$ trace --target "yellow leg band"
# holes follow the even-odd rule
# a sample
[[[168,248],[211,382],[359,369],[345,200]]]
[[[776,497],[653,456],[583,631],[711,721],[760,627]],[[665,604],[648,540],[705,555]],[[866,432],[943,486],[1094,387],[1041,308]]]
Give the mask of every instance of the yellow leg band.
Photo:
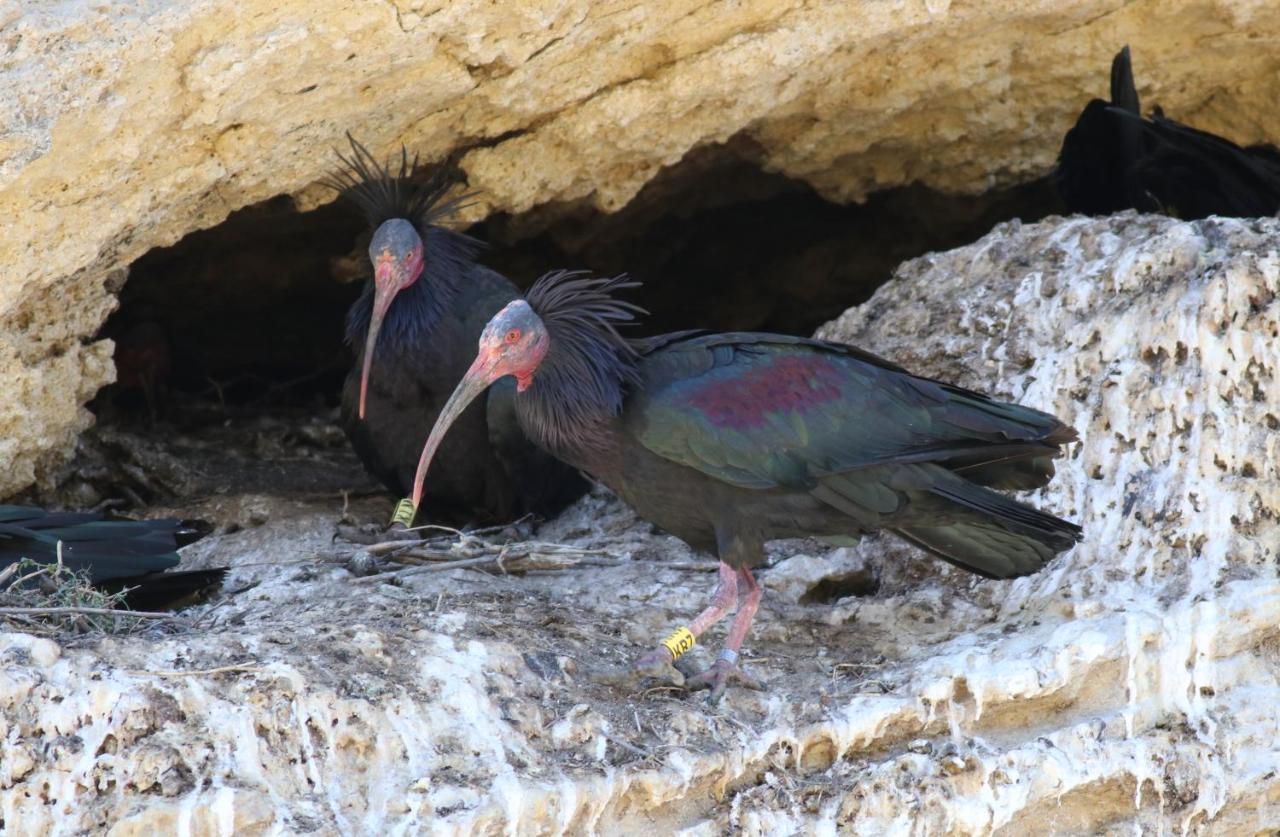
[[[662,645],[667,648],[672,655],[673,661],[679,658],[694,647],[696,640],[694,634],[686,627],[680,627],[662,641]]]
[[[415,511],[412,500],[408,497],[399,501],[392,516],[391,521],[392,525],[398,523],[407,528],[412,527]]]

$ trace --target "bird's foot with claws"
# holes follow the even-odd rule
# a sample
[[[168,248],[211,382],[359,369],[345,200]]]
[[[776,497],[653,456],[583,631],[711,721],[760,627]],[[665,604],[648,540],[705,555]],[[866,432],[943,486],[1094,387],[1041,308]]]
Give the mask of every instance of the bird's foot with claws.
[[[675,665],[671,653],[664,647],[659,647],[638,659],[629,666],[602,672],[592,679],[608,685],[623,686],[635,686],[647,679],[652,679],[662,683],[677,686],[685,686],[688,676]]]
[[[387,525],[381,531],[380,537],[378,542],[408,541],[423,540],[423,530],[410,528],[399,522],[393,522]]]
[[[737,653],[727,650],[722,652],[708,669],[686,680],[685,687],[690,690],[709,689],[707,703],[716,704],[722,698],[729,685],[738,685],[754,690],[763,690],[764,686],[759,680],[743,671],[737,664]]]
[[[366,545],[373,545],[393,541],[414,540],[421,539],[420,530],[411,529],[415,512],[411,500],[405,499],[398,503],[388,524],[368,523],[357,523],[346,517],[337,525],[336,536],[351,543]]]
[[[361,524],[342,522],[337,525],[335,532],[335,537],[349,543],[365,545],[371,545],[387,540],[385,536],[385,528],[380,524],[365,523]]]

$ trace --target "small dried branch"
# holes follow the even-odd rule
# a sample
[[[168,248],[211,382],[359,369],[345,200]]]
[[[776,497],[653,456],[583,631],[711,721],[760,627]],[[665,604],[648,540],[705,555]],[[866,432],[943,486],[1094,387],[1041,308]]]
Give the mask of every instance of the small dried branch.
[[[497,548],[490,547],[488,553],[459,559],[456,552],[417,550],[394,557],[397,561],[417,565],[392,573],[397,579],[458,569],[492,569],[507,573],[561,571],[581,567],[606,567],[643,566],[693,572],[715,572],[719,564],[711,561],[674,561],[670,562],[612,557],[604,552],[551,544],[529,543],[513,547],[504,554]],[[353,579],[353,583],[375,583],[389,575],[385,573]]]
[[[451,553],[415,551],[412,555],[396,556],[418,565],[394,573],[394,577],[400,578],[459,569],[493,568],[507,572],[524,572],[532,570],[563,570],[579,565],[579,560],[573,556],[529,551],[513,555],[509,553],[505,555],[495,548],[490,554],[457,559]],[[371,583],[384,580],[388,573],[353,579],[353,583]]]
[[[422,546],[424,541],[417,539],[406,539],[404,540],[398,540],[388,541],[372,544],[366,547],[366,551],[373,555],[381,555],[401,549],[410,549]]]
[[[259,673],[265,670],[261,667],[247,664],[235,664],[207,669],[191,670],[129,670],[124,673],[136,676],[174,677],[213,675],[230,672]]]
[[[20,623],[36,633],[79,634],[98,632],[115,634],[132,632],[149,619],[171,618],[172,614],[128,610],[120,607],[128,591],[108,593],[93,587],[86,573],[69,569],[63,561],[62,542],[57,543],[57,562],[41,563],[25,558],[13,564],[0,585],[0,622]]]
[[[53,565],[45,565],[33,571],[25,574],[16,579],[10,584],[8,589],[20,589],[23,583],[39,577],[46,576],[56,579],[62,571]],[[11,566],[15,568],[20,564],[15,564]]]
[[[677,571],[696,572],[716,572],[720,566],[716,561],[668,561],[644,559],[597,558],[585,557],[574,563],[574,566],[589,567],[648,566],[658,569],[668,569]]]
[[[441,531],[447,534],[422,540],[400,537],[366,546],[359,550],[366,555],[413,567],[374,575],[360,575],[353,583],[375,583],[387,577],[403,578],[458,569],[473,569],[490,572],[513,573],[557,572],[580,567],[614,567],[646,565],[680,571],[713,572],[719,565],[713,561],[660,561],[617,557],[601,549],[538,541],[508,541],[501,543],[483,539],[481,535],[509,533],[513,524],[463,532],[443,526],[426,525],[416,529]],[[354,552],[344,559],[351,562]]]
[[[60,606],[58,607],[0,607],[0,617],[7,616],[50,616],[73,615],[96,615],[146,619],[172,618],[174,613],[136,611],[123,609],[71,606]]]
[[[636,746],[618,736],[611,735],[606,732],[599,733],[610,743],[621,749],[625,750],[642,759],[649,759],[653,754],[647,750]]]

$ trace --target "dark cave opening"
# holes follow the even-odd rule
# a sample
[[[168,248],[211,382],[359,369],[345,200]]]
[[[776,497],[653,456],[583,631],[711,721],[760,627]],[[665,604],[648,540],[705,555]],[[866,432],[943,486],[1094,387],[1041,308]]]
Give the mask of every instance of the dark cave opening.
[[[290,198],[282,196],[235,212],[219,226],[190,234],[172,246],[153,250],[134,263],[120,295],[120,305],[103,327],[101,336],[115,339],[118,383],[102,392],[91,406],[100,411],[118,405],[125,420],[142,412],[142,389],[156,386],[160,409],[185,396],[204,396],[231,404],[328,402],[323,393],[339,391],[347,355],[341,338],[344,312],[359,291],[357,272],[343,267],[364,227],[360,218],[335,203],[304,213],[296,211]]]
[[[708,151],[693,154],[648,184],[626,208],[608,216],[586,209],[561,215],[543,227],[530,219],[501,215],[490,218],[474,232],[494,244],[488,263],[522,282],[554,267],[585,267],[604,274],[625,272],[644,283],[635,296],[651,314],[645,326],[652,333],[689,328],[772,331],[806,335],[865,299],[889,279],[899,263],[931,251],[948,249],[978,239],[998,222],[1016,218],[1032,222],[1061,209],[1049,178],[977,196],[948,195],[917,185],[876,192],[862,204],[842,205],[825,200],[807,184],[762,170],[755,162]]]
[[[706,149],[656,177],[626,208],[609,216],[585,207],[562,207],[525,216],[496,215],[468,231],[490,244],[482,259],[524,288],[545,270],[566,267],[609,273],[627,272],[643,283],[634,298],[652,313],[642,328],[647,333],[698,327],[713,330],[769,330],[803,335],[869,297],[904,259],[972,241],[1004,219],[1036,220],[1059,208],[1046,179],[978,196],[954,196],[915,185],[876,193],[859,205],[838,205],[825,200],[806,184],[763,171],[752,162]],[[104,391],[92,406],[105,419],[147,418],[142,391],[153,388],[161,402],[196,394],[232,406],[334,406],[349,360],[342,338],[343,319],[363,280],[364,222],[354,210],[338,202],[302,213],[284,196],[238,211],[217,227],[192,233],[171,247],[155,249],[137,261],[101,336],[115,338],[120,382]]]
[[[364,281],[368,232],[359,213],[339,201],[302,213],[284,195],[233,213],[224,223],[143,255],[135,264],[101,336],[115,339],[119,382],[104,389],[89,406],[98,416],[99,466],[123,458],[148,474],[163,465],[174,474],[157,487],[136,479],[129,505],[196,493],[291,490],[296,476],[268,470],[273,456],[313,458],[305,484],[318,491],[359,484],[371,489],[335,424],[342,381],[351,360],[342,338],[345,313]],[[609,216],[584,206],[542,208],[523,216],[496,215],[467,231],[490,244],[481,259],[525,288],[544,271],[568,266],[608,274],[626,271],[643,283],[633,298],[651,312],[643,333],[681,329],[766,330],[805,334],[871,295],[904,259],[974,241],[1001,220],[1040,218],[1060,209],[1047,179],[977,196],[946,195],[917,185],[884,191],[857,205],[834,205],[805,184],[765,170],[721,148],[699,151],[653,180],[627,207]],[[231,433],[232,425],[251,428],[204,446],[204,470],[221,475],[215,483],[185,479],[173,456],[196,456],[193,439]],[[225,464],[220,447],[238,445],[247,449],[237,466]],[[100,486],[74,498],[82,506],[113,493]],[[143,445],[168,445],[162,452],[139,453]],[[323,474],[324,459],[342,475]]]

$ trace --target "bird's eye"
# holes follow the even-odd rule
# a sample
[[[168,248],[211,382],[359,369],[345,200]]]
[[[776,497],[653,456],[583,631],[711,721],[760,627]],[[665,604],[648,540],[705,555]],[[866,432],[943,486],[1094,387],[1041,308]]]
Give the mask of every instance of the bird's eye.
[[[508,343],[514,343],[520,339],[521,333],[519,329],[510,329],[505,336],[505,341]]]

